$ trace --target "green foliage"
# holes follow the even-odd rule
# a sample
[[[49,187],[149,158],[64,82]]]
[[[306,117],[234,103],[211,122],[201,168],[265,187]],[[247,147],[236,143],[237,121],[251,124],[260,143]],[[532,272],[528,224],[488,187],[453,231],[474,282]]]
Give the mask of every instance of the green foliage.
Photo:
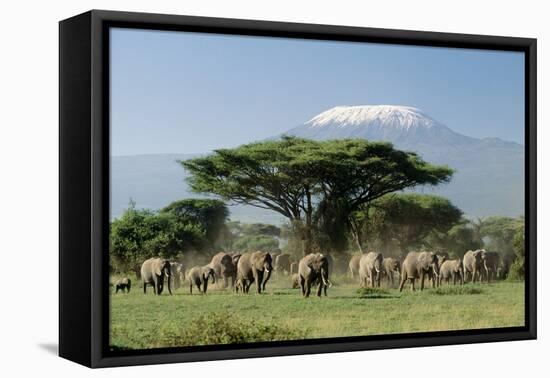
[[[357,289],[356,292],[360,298],[386,298],[390,296],[390,291],[386,289],[382,288],[363,287]]]
[[[449,180],[453,172],[449,167],[432,165],[424,161],[417,154],[396,150],[390,143],[372,142],[361,139],[315,141],[291,137],[286,137],[280,140],[252,143],[232,149],[222,149],[209,156],[180,162],[190,173],[188,181],[192,189],[197,192],[215,194],[227,200],[276,211],[289,219],[291,223],[298,224],[305,244],[304,253],[310,252],[312,248],[314,226],[313,217],[317,206],[317,225],[323,230],[332,230],[337,225],[349,223],[349,216],[363,205],[389,193],[424,184],[436,185]],[[325,233],[333,247],[341,248],[341,233]],[[338,204],[338,212],[331,212],[334,204]]]
[[[387,195],[373,202],[367,212],[357,212],[353,214],[357,217],[357,223],[364,222],[361,226],[364,230],[370,244],[378,243],[383,245],[396,240],[403,254],[412,248],[418,248],[427,244],[427,237],[432,233],[445,234],[461,220],[462,212],[448,200],[440,196],[409,193]]]
[[[513,245],[513,240],[517,233],[524,225],[524,221],[523,217],[515,218],[496,216],[483,219],[480,225],[480,232],[481,236],[486,242],[486,248],[498,251],[504,254],[514,254]]]
[[[214,245],[218,239],[224,227],[229,214],[227,207],[222,201],[211,199],[184,199],[186,200],[175,201],[160,211],[163,213],[174,214],[182,224],[197,224],[205,233],[205,238]]]
[[[459,224],[457,224],[452,227],[446,232],[433,231],[428,235],[427,243],[436,249],[448,252],[451,257],[456,257],[461,258],[466,251],[479,249],[483,247],[483,244],[471,222],[466,219],[462,219]]]
[[[241,252],[247,252],[260,250],[262,251],[266,251],[271,253],[279,251],[279,244],[278,240],[273,237],[264,235],[245,235],[236,240],[233,245],[233,250]]]
[[[478,287],[465,285],[460,285],[454,286],[444,286],[428,291],[431,295],[472,295],[484,293],[482,289]]]
[[[235,221],[226,223],[226,232],[223,238],[223,245],[225,250],[232,251],[246,252],[251,251],[262,250],[271,252],[275,252],[279,250],[279,238],[281,234],[281,230],[279,227],[272,225],[259,223],[245,224]]]
[[[511,266],[508,278],[512,280],[523,280],[525,277],[525,232],[524,227],[520,227],[516,232],[512,243],[515,256],[515,259]]]
[[[227,313],[225,314],[214,314],[202,315],[195,319],[191,319],[189,323],[193,325],[192,327],[177,328],[168,328],[165,332],[161,331],[162,337],[167,341],[168,345],[177,346],[212,345],[227,344],[238,344],[265,341],[276,341],[294,339],[298,339],[303,336],[304,331],[291,329],[270,323],[263,323],[248,319],[237,317]]]
[[[276,237],[280,237],[281,233],[281,229],[278,227],[270,224],[255,223],[251,224],[243,224],[241,228],[241,235],[258,235]]]
[[[110,247],[111,267],[119,271],[126,271],[133,270],[135,266],[150,257],[157,256],[172,258],[188,249],[201,250],[212,248],[212,239],[220,230],[227,215],[227,211],[224,204],[218,201],[187,200],[176,202],[159,212],[134,208],[134,204],[130,202],[130,206],[121,217],[112,221],[110,232]]]

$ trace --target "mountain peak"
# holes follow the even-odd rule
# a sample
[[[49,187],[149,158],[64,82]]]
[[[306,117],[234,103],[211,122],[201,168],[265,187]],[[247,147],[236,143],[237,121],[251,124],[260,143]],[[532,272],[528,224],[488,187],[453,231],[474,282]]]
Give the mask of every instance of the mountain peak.
[[[341,128],[373,127],[378,128],[389,128],[403,130],[420,129],[432,128],[439,125],[436,121],[431,118],[418,109],[410,106],[386,105],[360,105],[358,106],[337,106],[325,111],[314,117],[304,124],[309,128],[322,128],[327,126]]]

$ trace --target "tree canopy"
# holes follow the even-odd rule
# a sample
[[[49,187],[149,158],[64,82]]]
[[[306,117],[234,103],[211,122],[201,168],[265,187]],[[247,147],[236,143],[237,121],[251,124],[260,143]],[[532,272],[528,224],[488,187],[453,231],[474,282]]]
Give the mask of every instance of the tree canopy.
[[[365,233],[370,243],[376,238],[382,246],[394,241],[399,247],[403,255],[411,248],[418,248],[428,244],[427,237],[433,233],[447,234],[450,229],[461,221],[462,211],[455,206],[447,199],[440,196],[411,193],[397,193],[385,196],[373,202],[368,209],[368,213],[358,212],[354,214],[363,221],[362,227],[366,229]]]
[[[112,259],[111,266],[118,266],[122,269],[130,269],[135,265],[150,257],[157,256],[172,258],[187,250],[200,250],[209,251],[215,247],[214,243],[222,229],[228,213],[226,206],[222,202],[214,200],[199,200],[192,199],[174,202],[159,212],[143,209],[136,209],[132,202],[127,210],[118,218],[111,222],[110,240],[110,255]]]
[[[208,156],[180,162],[189,172],[188,182],[194,192],[215,194],[226,200],[276,211],[286,217],[300,229],[304,243],[304,253],[311,252],[314,213],[323,202],[327,210],[334,203],[339,203],[339,212],[333,222],[348,222],[351,214],[362,206],[389,193],[420,185],[435,185],[449,180],[453,172],[449,167],[429,164],[414,153],[397,150],[390,143],[372,142],[362,139],[349,139],[325,141],[315,141],[291,137],[285,137],[280,140],[251,143],[232,149],[221,149]]]

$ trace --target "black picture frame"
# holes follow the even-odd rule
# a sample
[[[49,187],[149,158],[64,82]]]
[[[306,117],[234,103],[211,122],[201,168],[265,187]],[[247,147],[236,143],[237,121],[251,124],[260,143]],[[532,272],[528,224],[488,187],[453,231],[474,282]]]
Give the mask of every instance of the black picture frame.
[[[536,299],[536,39],[320,25],[214,18],[92,10],[59,23],[59,186],[60,219],[59,228],[59,356],[90,367],[101,367],[258,357],[380,349],[535,339],[537,334]],[[145,29],[330,40],[514,51],[525,52],[525,202],[526,242],[525,327],[353,337],[235,345],[156,349],[131,352],[110,352],[108,346],[108,266],[109,184],[109,46],[108,31],[110,27],[125,27]]]

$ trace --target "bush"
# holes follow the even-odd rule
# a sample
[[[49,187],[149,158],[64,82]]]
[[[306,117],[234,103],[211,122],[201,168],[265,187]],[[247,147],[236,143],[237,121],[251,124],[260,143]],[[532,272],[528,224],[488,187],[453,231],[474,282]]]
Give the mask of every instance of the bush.
[[[390,296],[390,292],[388,290],[380,288],[373,288],[367,287],[365,288],[361,288],[357,289],[356,293],[362,298],[386,298]]]
[[[186,321],[184,326],[180,326],[172,324],[161,328],[160,333],[160,343],[164,346],[187,346],[221,344],[237,344],[257,342],[303,339],[306,335],[305,330],[299,330],[275,324],[257,322],[253,320],[245,319],[225,313],[221,314],[215,314],[203,315],[197,318]]]
[[[430,290],[429,293],[435,295],[465,295],[480,294],[484,291],[481,288],[469,286],[448,286],[446,287],[439,287],[434,290]]]
[[[510,268],[508,279],[511,280],[523,280],[525,276],[525,265],[524,267],[525,259],[525,241],[524,228],[522,227],[517,231],[512,243],[514,252],[516,256]]]

